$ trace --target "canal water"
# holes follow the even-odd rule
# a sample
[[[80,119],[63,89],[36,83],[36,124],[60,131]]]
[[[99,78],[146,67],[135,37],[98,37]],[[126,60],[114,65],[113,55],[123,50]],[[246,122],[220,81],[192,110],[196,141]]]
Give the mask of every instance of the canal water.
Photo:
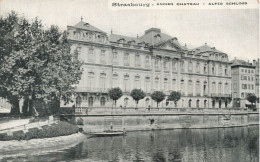
[[[0,155],[0,161],[64,161],[85,161],[89,162],[100,161],[151,161],[162,162],[166,161],[175,162],[259,162],[259,126],[251,126],[249,127],[219,128],[211,129],[187,129],[165,130],[128,132],[127,136],[107,137],[98,137],[90,138],[88,135],[83,142],[69,148],[65,146],[55,148],[43,149],[45,150],[38,149],[18,152],[11,154]]]

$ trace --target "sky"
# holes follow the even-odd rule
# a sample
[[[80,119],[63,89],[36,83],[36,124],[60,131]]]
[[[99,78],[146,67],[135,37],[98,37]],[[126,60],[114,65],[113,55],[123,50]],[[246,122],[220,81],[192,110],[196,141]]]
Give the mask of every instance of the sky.
[[[251,60],[259,58],[259,10],[255,9],[213,9],[209,10],[205,9],[181,10],[180,9],[170,10],[126,10],[112,10],[108,8],[107,0],[0,0],[0,15],[5,16],[12,10],[16,11],[20,14],[30,19],[37,17],[42,20],[42,21],[46,28],[53,24],[58,26],[65,31],[68,25],[74,25],[80,21],[82,16],[84,21],[110,34],[111,30],[116,34],[135,37],[143,35],[144,31],[152,27],[160,28],[162,32],[178,38],[179,42],[183,45],[186,43],[188,48],[192,49],[201,46],[206,42],[209,46],[216,47],[216,49],[228,54],[230,61],[236,57],[237,59]]]

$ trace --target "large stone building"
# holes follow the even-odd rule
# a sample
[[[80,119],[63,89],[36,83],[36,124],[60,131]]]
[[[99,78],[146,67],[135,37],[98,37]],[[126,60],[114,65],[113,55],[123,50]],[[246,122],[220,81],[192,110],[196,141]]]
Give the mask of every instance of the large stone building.
[[[235,58],[235,59],[231,61],[232,65],[231,68],[232,72],[232,91],[233,103],[233,107],[244,108],[251,103],[248,102],[246,98],[249,93],[253,93],[254,94],[259,93],[259,89],[258,91],[259,85],[259,73],[258,75],[258,79],[256,76],[256,66],[251,63],[241,60]]]
[[[180,107],[223,108],[231,106],[231,67],[228,59],[228,55],[206,44],[194,49],[188,49],[185,45],[181,45],[176,38],[161,32],[159,28],[151,28],[145,31],[144,35],[137,37],[129,37],[112,33],[108,36],[105,32],[87,23],[82,21],[74,26],[69,26],[67,28],[72,46],[72,52],[77,49],[80,55],[80,59],[84,61],[83,67],[84,71],[81,81],[77,86],[76,107],[110,107],[112,103],[108,96],[108,90],[113,87],[120,87],[124,94],[117,102],[117,106],[128,107],[136,106],[130,95],[131,90],[135,88],[141,88],[147,95],[144,99],[139,101],[139,107],[155,107],[156,103],[151,99],[150,95],[153,91],[158,90],[163,91],[167,96],[172,91],[180,91],[183,97],[178,101],[176,105],[166,100],[162,101],[159,106],[164,107],[168,106],[173,107]]]

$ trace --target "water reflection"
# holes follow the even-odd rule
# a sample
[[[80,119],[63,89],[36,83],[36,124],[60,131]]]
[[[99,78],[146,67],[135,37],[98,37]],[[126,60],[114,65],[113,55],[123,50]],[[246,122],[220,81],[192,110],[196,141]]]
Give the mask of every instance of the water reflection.
[[[220,129],[184,129],[174,130],[152,131],[129,132],[126,137],[112,137],[86,138],[85,141],[71,148],[60,150],[50,150],[46,153],[42,154],[38,152],[36,153],[32,151],[23,153],[17,156],[11,156],[5,157],[0,155],[1,159],[0,160],[6,161],[10,160],[15,161],[90,161],[157,161],[161,162],[168,161],[179,162],[177,161],[192,162],[192,161],[199,162],[230,162],[234,161],[237,162],[259,162],[259,145],[258,147],[259,139],[258,126],[253,126],[251,127],[219,128]]]

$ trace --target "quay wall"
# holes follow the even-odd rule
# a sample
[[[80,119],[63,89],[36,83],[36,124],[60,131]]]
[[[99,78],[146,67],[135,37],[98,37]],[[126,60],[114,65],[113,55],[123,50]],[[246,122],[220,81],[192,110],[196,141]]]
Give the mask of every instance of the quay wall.
[[[121,130],[125,129],[127,131],[151,130],[156,129],[169,129],[192,128],[209,128],[228,127],[232,127],[254,125],[259,124],[259,112],[250,112],[246,113],[193,113],[165,114],[161,113],[155,114],[127,114],[103,115],[75,115],[76,121],[84,119],[81,126],[86,133],[93,132],[100,132],[108,130]]]

